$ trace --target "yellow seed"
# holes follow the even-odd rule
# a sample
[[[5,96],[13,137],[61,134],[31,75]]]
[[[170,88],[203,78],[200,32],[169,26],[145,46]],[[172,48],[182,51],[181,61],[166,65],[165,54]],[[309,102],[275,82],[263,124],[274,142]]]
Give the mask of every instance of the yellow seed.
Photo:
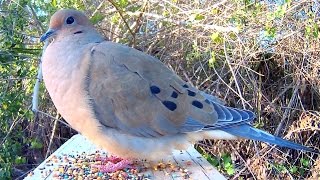
[[[64,168],[59,168],[59,172],[62,173],[64,172]]]

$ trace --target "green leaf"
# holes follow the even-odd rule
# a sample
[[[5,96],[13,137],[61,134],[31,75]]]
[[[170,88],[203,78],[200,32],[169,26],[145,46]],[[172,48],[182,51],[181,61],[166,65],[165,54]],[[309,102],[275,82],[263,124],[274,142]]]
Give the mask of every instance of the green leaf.
[[[190,21],[199,21],[205,19],[205,16],[201,14],[196,13],[198,14],[194,13],[196,14],[191,14],[189,18]]]
[[[226,171],[228,175],[233,175],[235,173],[235,169],[232,167],[233,168],[228,168]]]
[[[309,160],[304,158],[302,158],[301,157],[300,162],[304,167],[308,167],[309,165]]]
[[[318,38],[319,36],[319,31],[320,31],[318,26],[315,22],[314,24],[314,29],[313,34],[315,38]]]
[[[290,173],[294,174],[298,172],[298,167],[297,166],[293,166],[289,169]]]
[[[218,159],[208,154],[206,154],[206,157],[205,157],[208,162],[213,165],[213,166],[218,167],[219,165],[220,164]]]
[[[310,26],[306,26],[305,28],[306,30],[306,34],[309,35],[311,34],[311,27]]]
[[[216,62],[215,52],[213,50],[211,53],[211,57],[208,62],[208,64],[210,68],[214,68],[214,66]]]
[[[119,23],[120,17],[120,15],[116,14],[111,17],[111,21],[114,25],[115,24]]]
[[[216,8],[215,8],[211,10],[211,13],[214,15],[218,14],[219,12],[220,14],[220,10]]]
[[[15,160],[15,164],[22,164],[26,163],[26,158],[21,156],[17,156]]]
[[[91,23],[95,24],[99,22],[105,18],[105,16],[104,15],[100,13],[96,13],[93,17],[92,16],[90,20],[91,22]]]
[[[170,15],[170,13],[166,10],[165,9],[162,13],[162,16],[167,17],[171,16]]]
[[[210,37],[212,41],[217,42],[219,40],[220,34],[219,32],[214,32],[216,33],[212,33]]]
[[[51,3],[53,7],[57,7],[57,1],[56,0],[52,0]]]
[[[275,27],[271,27],[267,26],[266,28],[265,35],[269,37],[274,38],[276,34],[276,28]]]
[[[223,154],[222,157],[224,163],[226,164],[227,163],[231,163],[232,162],[230,154]]]
[[[128,3],[128,0],[118,0],[118,5],[122,8],[123,8],[127,7]]]
[[[227,169],[233,166],[232,165],[230,162],[225,162],[227,163],[224,163],[225,168]]]
[[[5,103],[3,103],[2,106],[3,110],[7,110],[8,109],[8,105]]]
[[[222,158],[223,162],[223,166],[225,171],[226,171],[228,175],[230,175],[234,174],[235,171],[234,166],[232,163],[231,155],[229,154],[223,154],[221,158]]]
[[[37,139],[32,139],[31,142],[31,149],[41,149],[43,146],[43,144]]]
[[[283,164],[279,164],[277,163],[275,164],[274,165],[275,169],[280,172],[282,173],[286,172],[286,168]]]
[[[282,18],[285,14],[286,10],[286,6],[279,6],[276,11],[274,15],[276,18]]]
[[[196,14],[194,19],[199,21],[200,20],[206,19],[205,18],[205,16],[200,14]]]

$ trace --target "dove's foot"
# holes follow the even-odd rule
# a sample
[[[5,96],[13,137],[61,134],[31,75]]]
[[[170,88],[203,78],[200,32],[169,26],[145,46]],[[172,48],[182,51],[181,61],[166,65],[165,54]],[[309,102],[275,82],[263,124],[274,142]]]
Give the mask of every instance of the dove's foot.
[[[99,171],[104,173],[104,172],[108,173],[111,172],[115,172],[119,170],[122,170],[127,168],[131,168],[132,163],[133,164],[131,160],[123,159],[115,156],[111,156],[109,157],[99,158],[99,161],[101,161],[101,164],[96,164],[92,166],[92,168],[96,168],[100,170]]]

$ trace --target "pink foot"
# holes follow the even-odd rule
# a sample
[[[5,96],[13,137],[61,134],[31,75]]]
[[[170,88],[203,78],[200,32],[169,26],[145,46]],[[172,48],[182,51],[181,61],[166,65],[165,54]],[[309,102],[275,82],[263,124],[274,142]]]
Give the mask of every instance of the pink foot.
[[[95,160],[100,161],[101,161],[101,164],[97,165],[93,165],[90,167],[95,168],[96,168],[100,171],[104,173],[115,172],[119,170],[125,169],[126,168],[130,168],[133,163],[132,162],[132,161],[113,156],[109,156],[111,157],[99,157]]]

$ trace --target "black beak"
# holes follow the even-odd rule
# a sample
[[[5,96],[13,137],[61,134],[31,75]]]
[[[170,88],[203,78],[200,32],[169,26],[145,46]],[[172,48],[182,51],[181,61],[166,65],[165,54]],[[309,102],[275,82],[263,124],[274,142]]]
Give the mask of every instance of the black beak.
[[[42,42],[46,40],[50,37],[55,34],[55,30],[51,29],[50,28],[47,32],[40,37],[40,42]]]

